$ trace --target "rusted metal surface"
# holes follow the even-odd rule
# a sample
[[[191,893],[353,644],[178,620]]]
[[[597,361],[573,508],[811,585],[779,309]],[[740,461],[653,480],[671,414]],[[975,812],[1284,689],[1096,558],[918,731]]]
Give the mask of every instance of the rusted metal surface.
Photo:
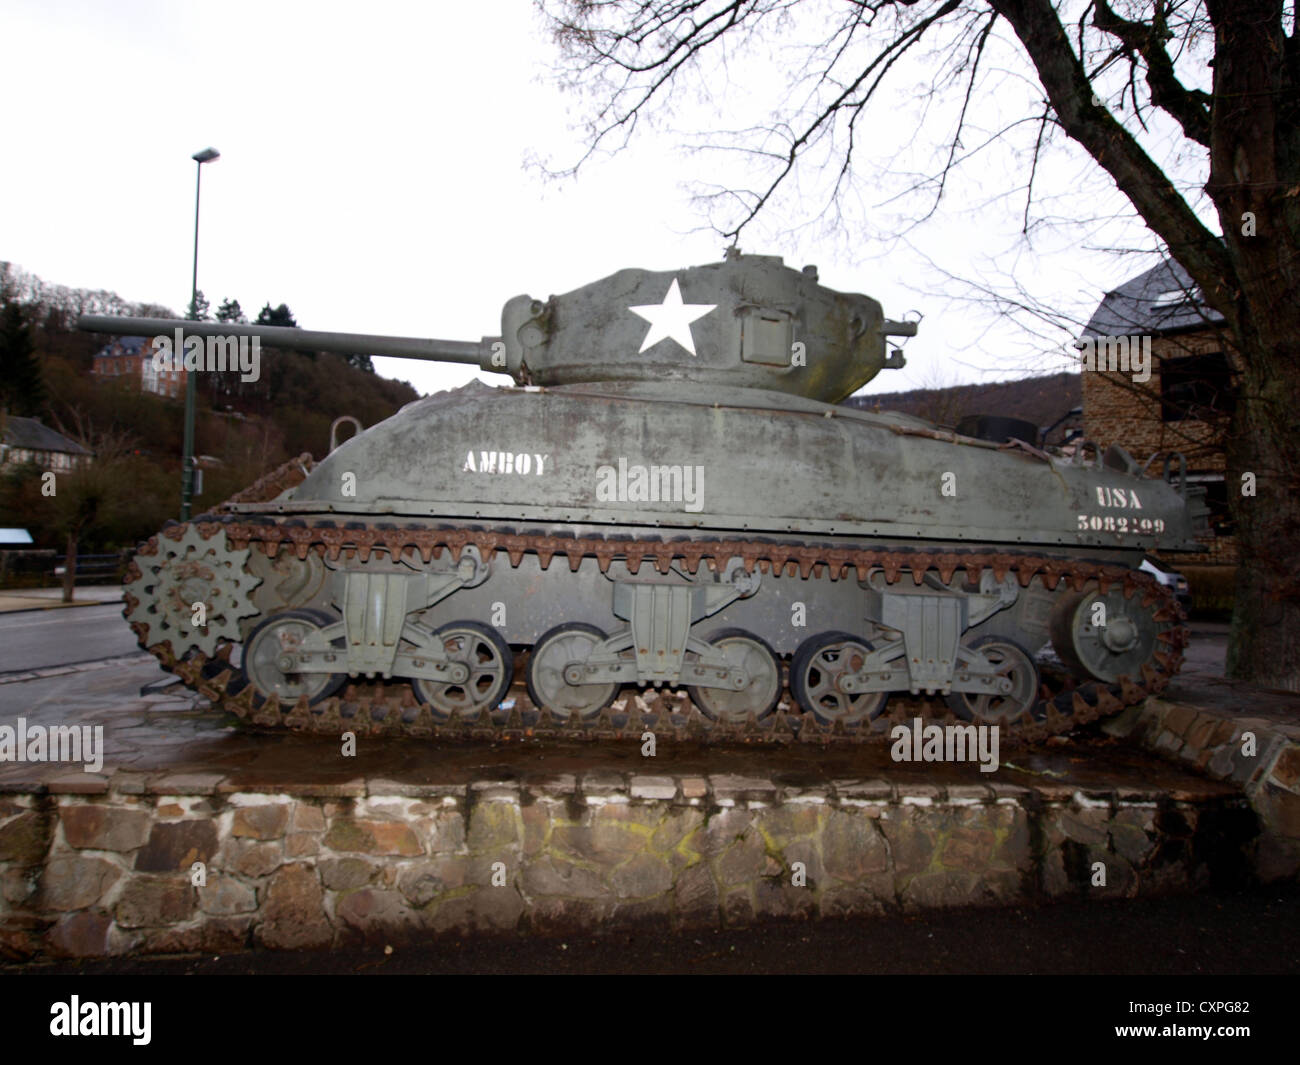
[[[247,503],[258,503],[267,501],[300,484],[308,476],[315,464],[312,456],[305,452],[295,458],[291,459],[272,471],[264,475],[251,485],[230,498],[225,505]]]

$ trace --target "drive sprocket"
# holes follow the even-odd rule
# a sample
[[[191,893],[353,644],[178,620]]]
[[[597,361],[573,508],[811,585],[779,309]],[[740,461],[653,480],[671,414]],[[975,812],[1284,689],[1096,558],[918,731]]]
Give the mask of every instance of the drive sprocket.
[[[179,658],[195,649],[210,657],[222,641],[240,642],[239,619],[258,613],[250,594],[262,579],[244,570],[251,551],[232,547],[220,525],[185,524],[177,537],[166,530],[151,539],[135,556],[126,576],[126,617],[145,649],[167,642]],[[195,626],[196,617],[201,617],[204,624]],[[200,613],[194,607],[200,603],[204,606]]]

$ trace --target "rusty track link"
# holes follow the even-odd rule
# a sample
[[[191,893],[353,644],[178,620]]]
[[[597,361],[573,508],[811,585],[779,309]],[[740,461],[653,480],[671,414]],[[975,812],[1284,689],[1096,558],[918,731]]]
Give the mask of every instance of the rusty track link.
[[[1162,690],[1181,665],[1188,636],[1181,609],[1170,591],[1146,574],[1123,567],[1017,552],[886,550],[731,539],[661,540],[549,536],[476,528],[405,527],[296,521],[238,520],[236,514],[203,515],[193,522],[204,540],[222,530],[237,551],[252,546],[272,558],[286,547],[302,559],[313,552],[335,561],[342,555],[366,560],[376,550],[398,557],[409,554],[427,563],[447,551],[456,562],[467,545],[474,545],[489,563],[502,551],[515,568],[526,553],[535,554],[544,570],[561,554],[575,573],[584,558],[595,557],[603,573],[616,558],[635,574],[647,561],[664,575],[679,561],[693,575],[704,561],[721,569],[731,558],[741,558],[746,570],[844,579],[852,568],[860,579],[878,570],[891,585],[909,575],[917,586],[931,568],[947,583],[959,568],[974,582],[986,567],[1000,580],[1012,572],[1023,589],[1038,580],[1051,592],[1063,581],[1080,592],[1093,581],[1103,594],[1118,583],[1126,599],[1137,594],[1144,609],[1157,603],[1153,619],[1174,624],[1157,638],[1166,645],[1142,665],[1139,678],[1122,677],[1119,684],[1084,682],[1042,686],[1034,710],[1003,730],[1003,741],[1036,742],[1110,714]],[[896,694],[889,701],[894,708],[866,726],[823,726],[809,715],[778,710],[763,721],[740,725],[709,721],[683,695],[643,688],[589,720],[569,722],[537,709],[521,693],[509,713],[439,721],[404,682],[360,682],[314,707],[304,697],[289,705],[273,697],[260,705],[229,659],[232,646],[224,644],[211,659],[199,652],[178,659],[169,642],[148,646],[147,625],[132,623],[140,643],[189,686],[250,725],[331,734],[390,735],[443,740],[514,740],[550,738],[588,741],[639,737],[648,730],[665,739],[742,743],[769,742],[855,743],[888,741],[891,725],[919,716],[940,723],[959,721],[943,704]],[[173,524],[140,548],[139,555],[156,555],[159,536],[179,540],[186,526]],[[134,559],[128,567],[127,582],[140,577]],[[137,600],[128,593],[126,613],[133,611]]]

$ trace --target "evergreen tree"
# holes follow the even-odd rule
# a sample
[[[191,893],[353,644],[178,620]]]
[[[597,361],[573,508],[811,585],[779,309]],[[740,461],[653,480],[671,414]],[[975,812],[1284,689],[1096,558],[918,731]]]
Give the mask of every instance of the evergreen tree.
[[[200,289],[192,301],[189,308],[188,319],[196,321],[203,321],[210,320],[211,316],[210,309],[210,304]]]
[[[256,320],[256,324],[269,326],[298,328],[298,324],[286,304],[281,304],[273,309],[268,302],[261,310]]]
[[[298,328],[298,324],[287,305],[282,303],[273,309],[268,301],[259,313],[255,324],[276,327]],[[314,361],[316,357],[316,352],[304,351],[301,356]],[[282,359],[272,359],[273,364],[283,369],[286,362]],[[268,382],[268,387],[273,396],[277,388],[273,382]]]
[[[215,315],[217,320],[223,322],[246,323],[247,319],[237,299],[224,299]]]
[[[41,364],[37,355],[32,328],[25,308],[14,299],[5,299],[0,306],[0,406],[6,407],[12,415],[38,417],[46,408],[47,394],[42,375]]]

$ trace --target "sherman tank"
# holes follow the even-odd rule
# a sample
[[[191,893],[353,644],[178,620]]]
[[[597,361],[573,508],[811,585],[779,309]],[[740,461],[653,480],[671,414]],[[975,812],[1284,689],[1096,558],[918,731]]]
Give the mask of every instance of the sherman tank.
[[[672,272],[629,269],[546,301],[521,295],[504,304],[500,334],[470,343],[153,319],[85,318],[81,328],[103,333],[258,337],[264,346],[377,354],[469,364],[513,378],[513,387],[468,386],[419,399],[313,461],[305,455],[210,513],[164,529],[138,549],[127,575],[125,613],[141,644],[192,687],[255,724],[428,736],[615,735],[657,725],[703,735],[873,738],[916,716],[993,726],[1031,741],[1115,711],[1161,689],[1180,666],[1186,635],[1173,595],[1138,568],[1146,552],[1196,550],[1207,514],[1176,454],[1142,465],[1120,447],[1080,443],[1071,457],[1042,450],[1035,431],[960,434],[912,416],[837,405],[884,369],[903,364],[889,338],[916,335],[915,323],[888,320],[876,299],[822,287],[815,267],[791,269],[778,257],[731,253],[721,262]]]

